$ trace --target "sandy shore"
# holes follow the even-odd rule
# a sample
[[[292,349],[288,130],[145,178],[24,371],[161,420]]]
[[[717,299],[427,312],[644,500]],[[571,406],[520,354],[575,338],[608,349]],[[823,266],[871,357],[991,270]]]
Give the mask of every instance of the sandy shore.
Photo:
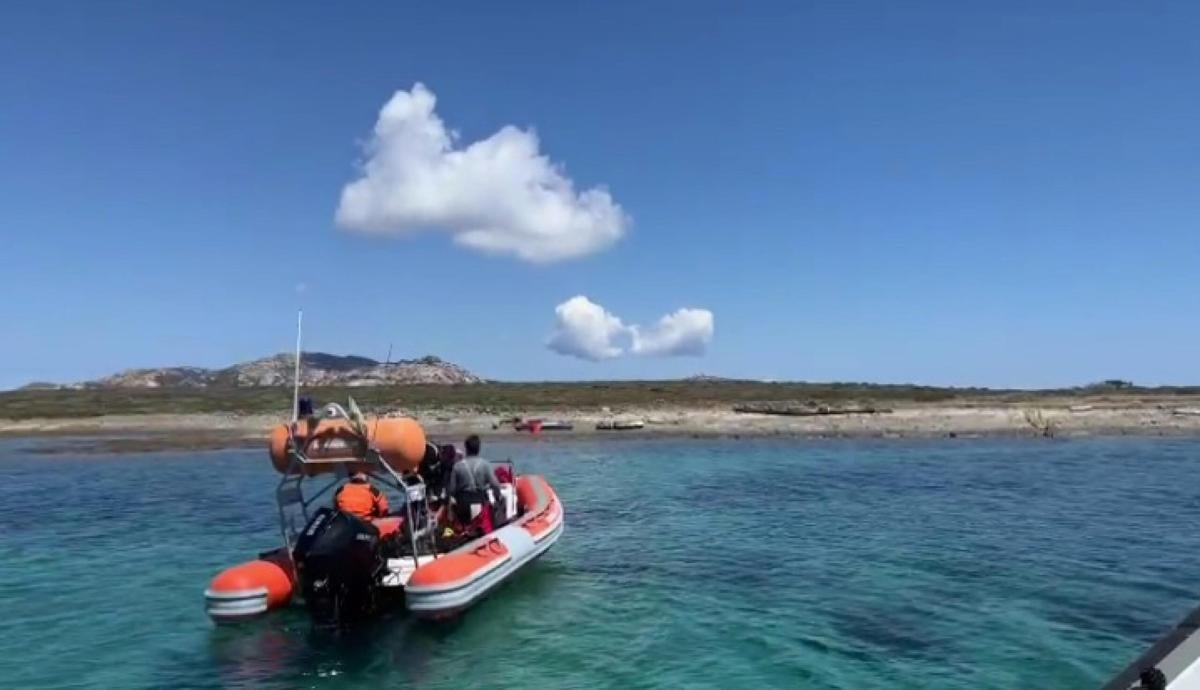
[[[561,420],[575,424],[572,431],[546,431],[543,435],[556,437],[753,436],[788,436],[822,438],[914,438],[992,436],[1039,436],[1048,425],[1053,435],[1060,437],[1099,435],[1200,435],[1200,405],[1128,404],[1042,406],[1006,405],[909,405],[874,414],[797,417],[737,413],[728,408],[683,408],[623,409],[608,413],[554,410],[528,410],[522,417]],[[48,451],[130,452],[169,449],[210,449],[264,444],[266,430],[283,419],[272,415],[205,414],[201,415],[140,415],[61,419],[0,420],[0,437],[59,437],[63,442],[38,444]],[[456,410],[404,410],[420,420],[431,437],[455,439],[474,432],[486,436],[522,437],[522,433],[500,424],[496,416]],[[596,423],[610,419],[642,420],[646,428],[634,431],[596,431]]]

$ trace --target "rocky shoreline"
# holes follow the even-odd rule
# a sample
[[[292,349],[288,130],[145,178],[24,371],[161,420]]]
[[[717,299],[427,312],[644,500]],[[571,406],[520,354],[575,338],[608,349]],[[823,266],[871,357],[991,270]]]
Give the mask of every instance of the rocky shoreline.
[[[728,407],[696,408],[657,407],[614,411],[529,410],[522,418],[561,421],[574,427],[569,430],[546,430],[540,435],[546,439],[595,438],[713,437],[880,438],[1070,437],[1125,435],[1148,436],[1200,435],[1200,410],[1197,406],[1129,403],[1117,405],[1026,406],[1022,405],[910,405],[874,411],[793,416],[767,413],[737,412]],[[278,415],[240,415],[214,413],[194,415],[116,415],[62,419],[0,420],[0,437],[42,439],[35,448],[44,452],[145,452],[163,450],[205,450],[262,445],[268,429],[283,420]],[[493,414],[447,409],[396,411],[417,417],[433,438],[453,438],[475,433],[492,438],[530,438],[528,432],[518,431]],[[596,425],[613,419],[644,422],[641,429],[599,431]]]

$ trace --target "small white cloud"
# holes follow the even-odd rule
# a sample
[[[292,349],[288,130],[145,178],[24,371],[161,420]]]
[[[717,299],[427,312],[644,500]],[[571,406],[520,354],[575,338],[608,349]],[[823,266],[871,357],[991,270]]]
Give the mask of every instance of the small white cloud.
[[[576,296],[557,306],[555,310],[557,323],[555,331],[546,342],[548,348],[558,353],[592,361],[616,358],[624,353],[624,348],[620,341],[629,338],[630,330],[618,318],[583,296]]]
[[[714,320],[713,313],[706,309],[684,308],[661,318],[654,326],[644,329],[637,327],[632,327],[632,353],[645,356],[698,356],[704,354],[714,334]]]
[[[397,91],[382,109],[367,147],[361,177],[344,186],[335,220],[346,229],[381,235],[399,235],[432,229],[449,233],[462,246],[489,253],[511,255],[530,262],[550,262],[592,254],[611,245],[623,235],[630,220],[605,189],[594,188],[576,192],[573,181],[540,151],[536,133],[507,125],[489,137],[458,148],[457,133],[449,130],[435,111],[436,95],[419,82],[409,91]]]
[[[714,331],[714,313],[705,309],[685,308],[664,316],[654,325],[648,328],[624,324],[620,318],[582,295],[571,298],[555,308],[557,326],[546,343],[548,348],[558,353],[592,361],[612,359],[627,353],[644,356],[668,356],[703,355],[712,339]]]

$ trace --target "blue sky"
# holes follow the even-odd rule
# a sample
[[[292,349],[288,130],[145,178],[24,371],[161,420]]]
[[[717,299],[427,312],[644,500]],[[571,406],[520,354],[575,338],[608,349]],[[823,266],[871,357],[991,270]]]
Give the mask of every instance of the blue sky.
[[[1200,7],[1190,3],[624,3],[438,4],[17,2],[0,7],[0,210],[4,253],[0,388],[40,379],[74,381],[133,366],[222,365],[290,348],[297,306],[305,305],[307,349],[374,356],[435,354],[501,379],[652,378],[704,373],[768,378],[1008,386],[1072,385],[1115,376],[1145,383],[1200,383],[1200,126]],[[355,180],[380,109],[395,93],[419,82],[436,94],[438,115],[466,146],[509,126],[536,130],[541,150],[580,191],[602,185],[631,221],[619,239],[584,256],[544,263],[463,248],[438,229],[381,239],[335,224],[342,188]],[[716,328],[703,356],[622,356],[593,363],[548,350],[557,305],[581,294],[629,324],[648,324],[685,306],[712,311]]]

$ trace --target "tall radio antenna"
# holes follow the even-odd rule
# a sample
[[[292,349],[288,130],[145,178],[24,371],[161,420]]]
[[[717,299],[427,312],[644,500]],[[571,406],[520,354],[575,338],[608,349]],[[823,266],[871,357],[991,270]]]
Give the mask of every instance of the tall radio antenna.
[[[301,349],[302,325],[302,319],[303,311],[298,309],[294,373],[293,404],[292,409],[293,413],[292,422],[298,421],[299,416],[299,399],[300,377]]]

